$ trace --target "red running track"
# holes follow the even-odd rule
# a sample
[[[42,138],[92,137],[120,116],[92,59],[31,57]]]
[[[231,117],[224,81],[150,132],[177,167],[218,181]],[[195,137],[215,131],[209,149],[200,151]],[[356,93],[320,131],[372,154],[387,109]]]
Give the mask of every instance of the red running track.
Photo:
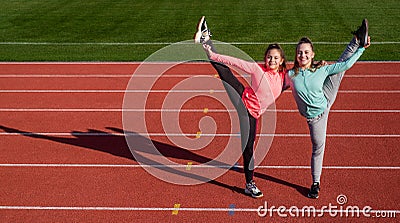
[[[398,188],[400,165],[399,145],[400,141],[399,122],[400,102],[400,62],[367,63],[359,62],[346,74],[329,120],[327,147],[325,155],[321,195],[318,200],[311,200],[305,197],[311,180],[309,166],[311,145],[305,120],[297,113],[290,91],[283,93],[276,103],[276,134],[266,157],[261,161],[255,175],[256,184],[266,195],[260,199],[253,199],[243,194],[244,177],[241,168],[229,170],[221,176],[207,183],[189,186],[168,183],[151,175],[142,168],[131,154],[123,133],[122,113],[124,94],[138,63],[0,63],[0,76],[1,101],[0,112],[0,180],[0,222],[250,222],[307,222],[314,220],[329,222],[337,221],[366,222],[384,221],[395,223],[400,213]],[[206,116],[213,118],[218,128],[218,134],[229,134],[215,137],[209,145],[199,150],[189,150],[175,146],[167,136],[162,124],[163,103],[170,89],[192,76],[199,75],[214,78],[215,72],[209,64],[182,64],[169,70],[158,80],[150,93],[146,105],[145,117],[139,116],[144,112],[139,109],[135,110],[139,121],[143,119],[151,138],[161,153],[169,159],[182,165],[182,170],[190,173],[191,169],[185,169],[190,161],[194,165],[207,162],[219,155],[229,137],[237,138],[231,130],[230,107],[226,110],[221,102],[210,97],[221,98],[226,94],[222,91],[210,91],[183,103],[178,122],[183,133],[194,139],[199,131],[199,122]],[[257,213],[257,208],[267,202],[269,210],[275,207],[314,207],[319,210],[325,206],[337,206],[330,212],[316,212],[316,216],[280,217],[277,208],[262,218]],[[367,206],[371,207],[370,217],[345,216],[345,212],[333,212],[356,206],[361,209]],[[146,83],[150,78],[139,74],[135,81]],[[338,204],[338,195],[345,195],[348,203]],[[144,91],[133,91],[140,98]],[[193,85],[191,90],[204,89]]]

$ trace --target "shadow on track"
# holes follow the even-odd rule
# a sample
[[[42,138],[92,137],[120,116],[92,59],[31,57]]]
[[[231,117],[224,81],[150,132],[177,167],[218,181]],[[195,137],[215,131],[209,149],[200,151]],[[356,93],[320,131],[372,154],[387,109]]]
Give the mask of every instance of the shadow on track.
[[[20,130],[0,125],[0,129],[5,132],[19,134],[28,137],[53,141],[54,142],[71,145],[103,152],[128,159],[136,161],[129,148],[126,142],[123,129],[111,127],[106,128],[118,134],[91,129],[86,132],[72,131],[70,135],[74,137],[63,137],[39,134]],[[137,141],[151,142],[163,156],[176,159],[189,160],[198,163],[206,163],[212,161],[210,158],[197,154],[185,149],[148,139],[137,134],[139,136]],[[161,169],[170,173],[176,174],[216,185],[244,195],[244,189],[235,186],[231,186],[218,181],[175,169],[170,167],[161,167],[164,165],[148,159],[136,153],[135,157],[140,156],[141,163],[158,166],[157,168]],[[296,189],[302,196],[307,196],[308,188],[295,184],[262,173],[254,172],[255,177]],[[243,173],[243,168],[230,168],[231,171]],[[229,166],[227,163],[218,163],[222,166]],[[140,142],[138,142],[138,148],[133,148],[140,150]]]

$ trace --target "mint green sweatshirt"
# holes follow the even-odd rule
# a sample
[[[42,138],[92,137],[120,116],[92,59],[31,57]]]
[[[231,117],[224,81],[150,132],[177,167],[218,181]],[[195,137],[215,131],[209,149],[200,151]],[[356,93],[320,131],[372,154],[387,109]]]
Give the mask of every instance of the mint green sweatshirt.
[[[300,69],[298,74],[294,77],[294,69],[288,71],[290,82],[290,86],[300,114],[309,119],[316,117],[324,112],[327,107],[328,103],[323,91],[323,85],[326,78],[330,75],[336,74],[350,69],[363,53],[365,48],[361,47],[347,60],[342,62],[338,62],[333,64],[321,67],[314,72],[308,69],[304,70]]]

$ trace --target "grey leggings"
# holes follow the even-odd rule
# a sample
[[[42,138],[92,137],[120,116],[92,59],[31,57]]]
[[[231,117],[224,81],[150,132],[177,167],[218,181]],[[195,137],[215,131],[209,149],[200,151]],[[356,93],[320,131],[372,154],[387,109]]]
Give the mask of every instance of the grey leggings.
[[[322,171],[323,158],[324,154],[326,138],[327,126],[328,117],[330,109],[336,98],[339,88],[340,84],[345,72],[342,72],[337,74],[329,76],[324,83],[323,90],[328,102],[328,106],[322,114],[316,117],[311,119],[307,119],[308,126],[310,131],[310,135],[312,143],[312,147],[311,170],[312,174],[313,182],[320,182],[320,178]],[[351,57],[354,53],[359,47],[359,45],[355,38],[353,38],[344,51],[338,60],[338,62],[344,61]]]

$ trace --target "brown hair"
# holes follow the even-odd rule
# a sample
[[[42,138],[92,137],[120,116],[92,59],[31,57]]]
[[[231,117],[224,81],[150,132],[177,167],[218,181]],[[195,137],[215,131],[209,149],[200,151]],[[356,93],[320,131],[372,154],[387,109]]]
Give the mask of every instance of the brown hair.
[[[266,57],[269,51],[273,49],[275,49],[279,51],[282,59],[283,59],[283,61],[281,65],[279,65],[278,71],[281,72],[285,71],[287,69],[286,66],[286,58],[284,52],[282,48],[279,44],[275,43],[274,44],[270,44],[267,48],[264,54],[264,63],[266,58]]]
[[[296,52],[295,57],[293,71],[294,69],[294,76],[298,76],[297,75],[299,71],[300,66],[297,60],[297,53],[298,47],[302,44],[310,44],[312,50],[314,53],[314,48],[311,40],[307,37],[302,37],[304,38],[301,38],[296,47]],[[314,62],[314,58],[312,58],[311,65],[311,66],[310,70],[313,72],[322,66],[322,61],[320,61],[316,63]]]

